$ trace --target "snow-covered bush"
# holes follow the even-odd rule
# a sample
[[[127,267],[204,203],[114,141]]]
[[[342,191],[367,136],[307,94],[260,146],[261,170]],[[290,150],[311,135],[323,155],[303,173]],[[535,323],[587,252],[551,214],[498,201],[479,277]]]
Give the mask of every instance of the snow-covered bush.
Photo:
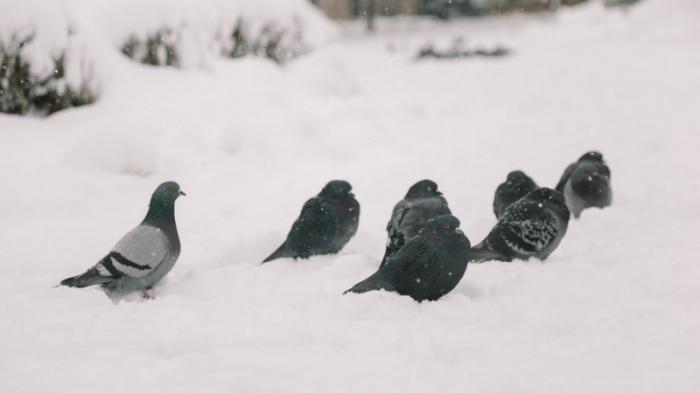
[[[0,3],[0,113],[47,115],[66,108],[88,104],[94,101],[97,93],[92,64],[86,53],[86,49],[77,32],[71,25],[62,10],[49,4],[30,1],[20,4],[3,0]]]
[[[125,55],[143,64],[185,67],[201,64],[208,56],[222,56],[234,58],[249,55],[264,57],[283,63],[308,51],[333,35],[333,28],[328,20],[306,0],[180,0],[175,7],[172,2],[164,0],[105,0],[104,19],[114,42]]]
[[[177,46],[178,40],[177,34],[172,30],[168,28],[164,28],[144,37],[139,37],[135,35],[128,37],[121,47],[122,53],[129,57],[142,63],[152,65],[179,66]]]
[[[302,24],[297,21],[291,26],[281,26],[273,22],[264,25],[257,31],[252,31],[247,26],[247,21],[241,17],[233,27],[229,35],[229,39],[222,40],[222,54],[228,57],[234,58],[252,55],[268,58],[278,63],[283,63],[308,51],[309,47],[305,41]]]

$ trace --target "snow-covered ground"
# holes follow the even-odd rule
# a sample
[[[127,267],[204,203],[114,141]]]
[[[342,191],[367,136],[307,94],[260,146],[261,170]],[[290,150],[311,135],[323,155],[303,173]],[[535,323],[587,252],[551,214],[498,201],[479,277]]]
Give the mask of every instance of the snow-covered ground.
[[[700,5],[694,0],[647,0],[628,12],[607,11],[595,4],[572,9],[552,17],[508,17],[441,24],[417,19],[380,20],[380,32],[372,37],[359,33],[358,25],[345,26],[346,37],[282,68],[264,59],[218,60],[204,67],[179,70],[141,66],[115,55],[103,54],[99,62],[110,66],[98,103],[41,119],[0,115],[0,392],[534,392],[696,392],[700,386],[700,273],[699,254],[700,144]],[[375,270],[384,250],[386,222],[393,206],[416,179],[436,179],[472,243],[480,241],[495,221],[490,207],[493,190],[511,169],[522,168],[543,185],[554,185],[565,166],[589,149],[601,149],[611,166],[615,200],[608,210],[588,210],[572,224],[559,249],[545,262],[492,263],[470,266],[459,287],[439,301],[420,303],[388,292],[344,296],[340,293]],[[189,196],[179,199],[176,214],[184,251],[172,272],[155,290],[156,300],[113,303],[98,289],[54,288],[61,279],[84,271],[143,217],[151,191],[166,178],[178,181]],[[338,256],[259,264],[282,240],[304,201],[334,177],[350,180],[362,207],[359,233]],[[469,45],[506,45],[515,55],[501,59],[413,60],[414,53],[428,41],[446,44],[461,34]]]

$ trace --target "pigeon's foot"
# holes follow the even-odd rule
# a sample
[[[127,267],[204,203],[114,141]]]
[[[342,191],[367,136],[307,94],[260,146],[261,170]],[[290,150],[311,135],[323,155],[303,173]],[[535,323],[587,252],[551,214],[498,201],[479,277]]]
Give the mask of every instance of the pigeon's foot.
[[[154,296],[151,290],[149,289],[142,291],[142,298],[145,300],[150,300],[154,299]]]

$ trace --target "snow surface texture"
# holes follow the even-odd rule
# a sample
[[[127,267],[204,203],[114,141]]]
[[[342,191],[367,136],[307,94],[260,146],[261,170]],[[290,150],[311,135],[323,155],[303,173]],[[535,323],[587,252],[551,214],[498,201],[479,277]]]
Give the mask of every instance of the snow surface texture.
[[[582,6],[548,18],[520,16],[439,24],[417,19],[379,20],[379,33],[372,37],[354,33],[361,25],[351,25],[344,40],[281,68],[265,60],[215,61],[207,71],[148,68],[110,58],[111,76],[97,105],[61,112],[45,120],[0,116],[0,242],[0,390],[10,392],[373,392],[696,392],[700,382],[699,244],[700,225],[697,104],[700,97],[700,10],[696,1],[647,0],[627,12],[604,11],[600,5]],[[547,262],[488,263],[470,266],[458,288],[438,302],[416,303],[409,298],[383,292],[341,296],[341,292],[376,270],[384,250],[385,226],[393,207],[414,181],[428,177],[437,181],[472,242],[479,242],[495,222],[491,210],[493,190],[516,167],[532,175],[538,184],[554,186],[565,167],[589,149],[601,149],[611,167],[615,201],[610,209],[585,211]],[[154,290],[155,300],[113,303],[98,289],[53,288],[61,279],[84,271],[143,218],[151,191],[165,179],[177,179],[189,196],[179,199],[176,213],[184,251],[170,275]],[[349,179],[362,206],[359,233],[339,255],[258,265],[282,240],[304,202],[332,178]],[[499,59],[413,61],[415,53],[428,41],[448,43],[460,33],[472,44],[508,46],[515,54]]]

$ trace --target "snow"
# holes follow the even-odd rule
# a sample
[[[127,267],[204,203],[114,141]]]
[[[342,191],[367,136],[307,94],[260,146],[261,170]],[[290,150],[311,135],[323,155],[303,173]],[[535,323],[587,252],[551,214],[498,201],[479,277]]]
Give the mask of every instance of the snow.
[[[107,72],[99,102],[41,119],[0,115],[0,311],[0,390],[12,392],[62,391],[83,392],[310,392],[402,391],[407,392],[695,392],[700,384],[700,337],[698,241],[700,226],[697,104],[700,97],[700,9],[694,0],[647,0],[627,11],[605,10],[598,4],[575,7],[553,16],[519,16],[441,23],[415,19],[379,20],[376,37],[359,33],[361,23],[344,26],[344,37],[282,68],[262,59],[212,60],[208,68],[182,69],[143,67],[111,54],[99,58]],[[487,263],[469,266],[460,285],[438,302],[419,302],[387,292],[342,296],[342,292],[374,272],[384,251],[386,222],[393,206],[417,179],[435,179],[472,243],[480,242],[495,222],[491,208],[493,192],[509,171],[521,168],[539,184],[553,186],[566,166],[590,148],[602,151],[611,168],[615,199],[611,208],[586,210],[546,262]],[[189,196],[178,199],[176,211],[183,254],[149,301],[132,298],[115,304],[98,289],[54,288],[61,279],[82,272],[101,258],[115,242],[143,218],[151,192],[162,180],[176,179]],[[350,181],[362,206],[359,233],[339,255],[259,264],[281,241],[306,200],[334,177]],[[500,59],[413,60],[426,41],[449,42],[463,34],[468,45],[505,45],[515,54]]]

